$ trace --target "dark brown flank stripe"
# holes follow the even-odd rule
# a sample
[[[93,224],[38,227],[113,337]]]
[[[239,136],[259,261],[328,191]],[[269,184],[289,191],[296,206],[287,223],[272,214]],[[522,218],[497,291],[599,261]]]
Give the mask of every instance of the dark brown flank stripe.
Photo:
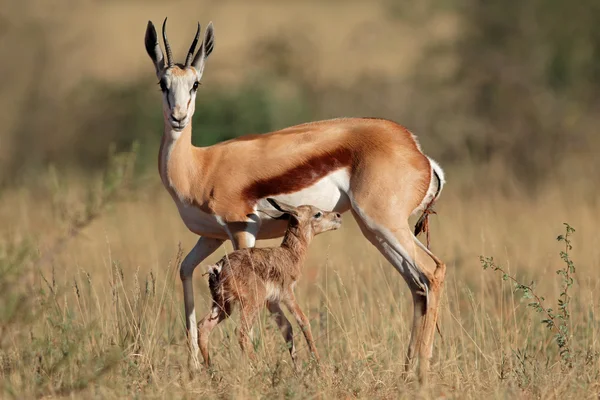
[[[351,166],[352,162],[352,151],[346,147],[341,147],[334,150],[312,158],[278,176],[257,181],[243,190],[243,197],[253,205],[257,200],[270,196],[286,193],[293,193],[310,186],[327,175],[339,169]]]

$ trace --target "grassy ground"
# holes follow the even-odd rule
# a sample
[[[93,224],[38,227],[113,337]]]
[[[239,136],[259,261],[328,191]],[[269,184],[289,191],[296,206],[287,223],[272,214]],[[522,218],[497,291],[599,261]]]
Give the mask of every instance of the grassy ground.
[[[11,182],[0,190],[0,396],[8,398],[58,397],[143,398],[166,397],[373,398],[431,397],[482,398],[596,398],[600,389],[597,342],[600,269],[598,189],[588,183],[597,181],[597,99],[595,85],[594,21],[567,2],[498,4],[497,8],[466,2],[431,1],[419,6],[395,1],[309,2],[218,2],[181,0],[174,4],[132,1],[108,2],[46,2],[12,2],[5,11],[18,17],[0,28],[0,48],[16,62],[0,63],[0,72],[9,77],[0,96],[0,182]],[[158,24],[167,15],[174,52],[181,57],[187,50],[196,19],[215,22],[218,42],[197,111],[199,138],[211,142],[224,139],[216,133],[256,132],[319,116],[378,115],[401,121],[420,134],[424,148],[447,166],[449,181],[432,220],[432,248],[449,265],[440,323],[442,337],[436,336],[430,386],[420,390],[412,373],[405,376],[403,363],[412,317],[412,300],[404,281],[365,240],[349,215],[341,231],[320,236],[314,243],[296,294],[310,318],[324,364],[321,374],[308,364],[296,375],[276,327],[264,314],[255,334],[259,365],[244,365],[234,334],[237,316],[223,324],[210,339],[216,373],[187,377],[181,282],[177,270],[180,259],[197,240],[184,226],[156,173],[154,149],[150,177],[126,192],[120,189],[121,168],[104,182],[89,175],[103,166],[108,142],[123,148],[136,139],[158,143],[160,97],[149,83],[153,73],[141,41],[148,18]],[[546,307],[556,308],[563,285],[555,271],[564,265],[559,255],[565,245],[556,241],[566,221],[576,229],[571,255],[577,268],[565,336],[572,350],[572,368],[564,368],[554,334],[501,273],[481,269],[480,256],[493,256],[504,269],[528,285],[532,280]],[[202,265],[194,276],[199,317],[210,303]],[[80,176],[37,172],[51,162],[79,169]],[[299,329],[294,328],[301,357],[309,360]],[[235,88],[255,82],[260,95]],[[206,262],[215,261],[232,248],[227,244]],[[272,75],[274,80],[262,83],[255,77]]]
[[[298,328],[294,324],[300,357],[306,362],[299,374],[294,373],[279,332],[264,313],[255,331],[255,345],[260,363],[252,367],[243,362],[234,332],[238,315],[221,325],[210,338],[216,374],[202,373],[190,380],[186,371],[182,294],[177,268],[182,253],[191,248],[196,238],[181,224],[174,205],[154,175],[132,194],[103,208],[92,207],[85,187],[100,187],[76,178],[61,183],[50,174],[35,184],[5,192],[0,203],[1,236],[0,247],[0,372],[2,397],[39,397],[166,398],[177,397],[240,398],[258,397],[281,398],[386,398],[413,397],[418,393],[426,397],[492,398],[589,398],[598,395],[598,297],[600,248],[596,224],[600,203],[580,195],[584,188],[574,181],[564,186],[549,185],[534,199],[524,197],[515,189],[477,191],[475,186],[449,181],[432,222],[432,248],[449,266],[441,317],[442,340],[436,335],[430,386],[421,392],[413,374],[404,374],[403,357],[408,342],[412,310],[410,294],[403,280],[363,238],[349,215],[341,231],[320,235],[312,245],[304,276],[297,286],[297,296],[310,319],[324,365],[320,374],[308,362],[308,352]],[[573,368],[563,368],[552,333],[541,324],[541,319],[501,276],[481,269],[479,255],[489,255],[524,282],[536,281],[536,290],[547,298],[546,305],[555,308],[562,281],[555,273],[563,264],[558,254],[565,247],[556,241],[566,220],[577,229],[571,254],[577,268],[570,307],[569,337],[573,352]],[[202,265],[195,275],[197,313],[204,314],[210,302]],[[98,215],[73,232],[72,219]],[[214,261],[231,249],[227,244],[210,259]],[[51,247],[66,234],[69,238],[61,248]]]

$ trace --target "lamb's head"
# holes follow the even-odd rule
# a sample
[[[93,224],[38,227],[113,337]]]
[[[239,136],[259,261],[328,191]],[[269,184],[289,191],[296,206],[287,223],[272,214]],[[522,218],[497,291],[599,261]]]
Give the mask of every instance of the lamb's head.
[[[303,205],[296,207],[275,200],[271,198],[266,199],[274,208],[290,217],[290,228],[299,229],[303,235],[309,238],[320,233],[340,228],[342,221],[340,212],[324,211],[316,207],[309,205]]]

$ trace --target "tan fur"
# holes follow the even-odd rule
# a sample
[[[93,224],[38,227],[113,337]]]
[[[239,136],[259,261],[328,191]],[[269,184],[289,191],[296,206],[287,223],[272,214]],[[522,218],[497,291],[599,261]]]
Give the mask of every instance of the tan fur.
[[[210,365],[208,346],[208,337],[216,325],[230,315],[234,306],[240,303],[241,323],[238,331],[240,344],[244,352],[249,351],[248,334],[259,311],[266,302],[269,308],[288,343],[291,357],[295,365],[296,359],[291,326],[281,311],[280,302],[286,305],[301,327],[313,356],[318,360],[318,355],[307,318],[296,302],[293,290],[300,276],[307,249],[313,237],[320,233],[338,228],[341,224],[341,214],[333,212],[324,212],[314,207],[305,205],[295,208],[288,205],[285,210],[295,212],[291,216],[285,236],[280,247],[264,248],[248,248],[235,251],[224,257],[214,266],[209,267],[209,285],[213,301],[212,309],[198,324],[198,343],[206,365]]]
[[[179,65],[175,65],[170,69],[170,73],[174,76],[184,76],[186,73],[185,67]]]
[[[404,194],[402,205],[408,215],[418,206],[425,196],[430,179],[430,168],[428,159],[418,148],[411,134],[403,127],[388,120],[347,118],[305,124],[266,134],[229,141],[205,148],[194,148],[191,143],[191,125],[187,126],[178,140],[166,165],[158,168],[166,174],[162,179],[171,183],[168,188],[174,195],[208,213],[220,216],[226,223],[246,221],[248,214],[252,213],[256,200],[245,195],[245,190],[256,181],[274,179],[306,163],[311,157],[330,154],[341,148],[348,149],[352,162],[348,167],[351,177],[351,189],[356,194],[368,189],[373,177],[377,177],[375,181],[386,179],[390,182],[389,190],[397,194]],[[167,141],[163,140],[162,152]],[[403,186],[411,189],[403,190]],[[305,174],[310,171],[300,171]]]
[[[415,315],[406,361],[407,369],[416,355],[420,358],[419,375],[422,382],[426,380],[444,277],[445,265],[415,245],[412,231],[408,225],[408,218],[424,199],[432,177],[429,161],[418,147],[412,135],[400,125],[387,120],[348,118],[304,124],[268,134],[233,140],[205,148],[196,148],[191,145],[191,126],[186,127],[174,145],[169,158],[162,157],[162,178],[173,197],[208,214],[218,216],[232,230],[229,235],[223,233],[194,231],[201,235],[223,239],[232,238],[235,248],[253,247],[244,230],[235,231],[235,225],[248,219],[248,215],[254,212],[257,198],[245,196],[246,190],[260,180],[276,180],[290,171],[299,171],[308,175],[312,174],[311,168],[300,168],[312,157],[326,157],[342,147],[350,152],[350,162],[346,167],[350,176],[350,191],[355,206],[360,208],[375,224],[389,231],[393,239],[406,249],[411,260],[427,279],[429,287],[427,292],[404,276],[413,294]],[[354,209],[354,215],[362,227],[366,237],[399,269],[380,244],[378,231],[364,222]],[[257,239],[279,237],[284,231],[261,230],[256,234]],[[433,267],[428,264],[428,258],[436,262]]]
[[[419,377],[424,381],[432,352],[433,338],[445,273],[445,265],[417,240],[408,224],[410,214],[423,210],[437,200],[444,183],[444,174],[440,167],[423,153],[413,134],[396,122],[374,118],[344,118],[308,123],[261,135],[250,135],[199,149],[192,145],[191,122],[195,108],[196,84],[202,76],[209,52],[202,53],[198,63],[190,67],[174,66],[165,68],[159,61],[160,51],[153,25],[149,23],[146,34],[146,50],[153,60],[156,72],[164,87],[163,100],[164,133],[159,154],[159,169],[162,181],[171,195],[186,226],[201,237],[182,263],[180,271],[183,287],[190,367],[199,368],[192,278],[194,269],[228,238],[237,250],[254,246],[256,239],[273,238],[283,235],[286,224],[274,222],[256,212],[267,197],[288,198],[295,205],[311,203],[329,211],[344,212],[350,209],[365,236],[390,262],[407,282],[413,296],[414,315],[407,357],[407,368],[417,351],[420,360]],[[211,50],[214,46],[212,27],[205,36],[203,47]],[[221,313],[211,313],[211,323],[218,323]],[[289,330],[282,318],[278,317],[283,334]],[[275,303],[268,307],[275,316],[280,314]],[[270,286],[259,295],[274,295]]]

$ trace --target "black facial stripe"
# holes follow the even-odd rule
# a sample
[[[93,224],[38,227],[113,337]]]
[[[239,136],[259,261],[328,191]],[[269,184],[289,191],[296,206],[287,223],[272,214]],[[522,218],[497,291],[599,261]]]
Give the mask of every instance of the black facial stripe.
[[[162,91],[168,91],[167,84],[165,79],[161,79],[159,82],[159,85]]]

